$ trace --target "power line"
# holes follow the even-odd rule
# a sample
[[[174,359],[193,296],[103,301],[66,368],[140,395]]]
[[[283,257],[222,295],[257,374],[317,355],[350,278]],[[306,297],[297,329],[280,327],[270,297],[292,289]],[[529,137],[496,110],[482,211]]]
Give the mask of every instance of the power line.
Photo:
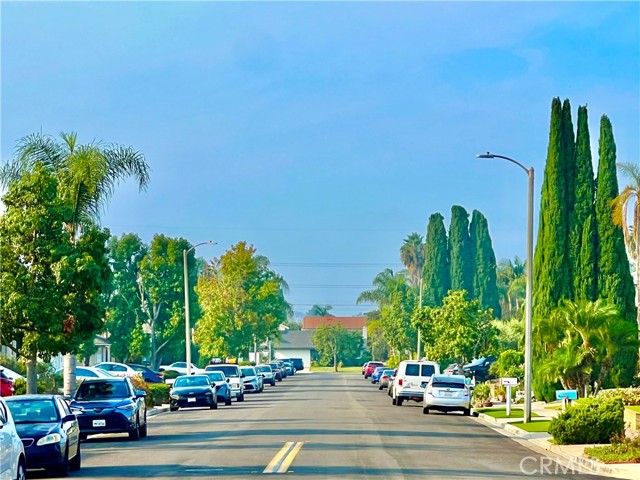
[[[289,285],[290,288],[324,288],[328,289],[339,288],[372,288],[372,285],[340,285],[332,284],[334,285],[327,284],[329,285]]]
[[[404,265],[400,263],[368,263],[336,262],[319,262],[315,263],[311,262],[275,262],[270,264],[270,266],[303,267],[337,268],[350,267],[401,267]]]

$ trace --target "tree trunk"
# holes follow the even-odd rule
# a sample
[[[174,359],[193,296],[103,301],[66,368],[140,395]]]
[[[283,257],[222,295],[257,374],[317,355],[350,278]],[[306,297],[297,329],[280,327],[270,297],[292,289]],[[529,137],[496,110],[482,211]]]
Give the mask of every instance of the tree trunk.
[[[76,356],[72,354],[65,354],[64,357],[63,369],[64,373],[64,389],[63,387],[64,394],[72,397],[75,393],[76,387]]]
[[[337,366],[337,355],[335,352],[333,356],[334,357],[333,362],[334,372],[336,372],[338,371]]]
[[[37,352],[33,351],[30,355],[27,361],[27,394],[37,394]]]

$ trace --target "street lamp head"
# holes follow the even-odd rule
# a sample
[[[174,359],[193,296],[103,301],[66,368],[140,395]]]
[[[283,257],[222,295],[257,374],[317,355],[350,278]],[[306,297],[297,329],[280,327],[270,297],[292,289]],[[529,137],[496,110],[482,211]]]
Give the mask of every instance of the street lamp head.
[[[489,159],[495,158],[495,155],[490,153],[490,152],[485,153],[487,154],[478,154],[477,153],[476,158]]]

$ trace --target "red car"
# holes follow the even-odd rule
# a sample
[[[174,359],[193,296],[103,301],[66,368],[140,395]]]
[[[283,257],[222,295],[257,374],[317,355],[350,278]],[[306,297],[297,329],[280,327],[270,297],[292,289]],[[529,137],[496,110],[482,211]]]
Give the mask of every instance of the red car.
[[[5,397],[14,395],[14,383],[4,372],[0,372],[0,396]]]
[[[369,378],[377,367],[384,366],[384,362],[377,362],[371,361],[366,364],[366,365],[364,369],[364,377],[365,379]]]

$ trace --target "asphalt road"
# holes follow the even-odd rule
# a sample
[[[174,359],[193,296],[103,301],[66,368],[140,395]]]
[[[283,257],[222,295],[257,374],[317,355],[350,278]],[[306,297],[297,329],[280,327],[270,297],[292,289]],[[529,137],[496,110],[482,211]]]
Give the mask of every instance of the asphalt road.
[[[586,475],[576,467],[559,465],[474,420],[456,413],[423,415],[420,406],[412,401],[396,408],[385,393],[356,374],[304,373],[286,379],[275,387],[267,386],[262,394],[247,395],[245,402],[216,410],[192,409],[150,417],[149,437],[133,443],[124,436],[92,436],[83,445],[83,463],[81,471],[72,473],[72,477],[101,479],[172,478],[248,478],[256,476],[285,475],[289,478],[393,478],[502,479],[559,475],[565,478],[606,478]],[[30,478],[47,478],[37,473]]]

